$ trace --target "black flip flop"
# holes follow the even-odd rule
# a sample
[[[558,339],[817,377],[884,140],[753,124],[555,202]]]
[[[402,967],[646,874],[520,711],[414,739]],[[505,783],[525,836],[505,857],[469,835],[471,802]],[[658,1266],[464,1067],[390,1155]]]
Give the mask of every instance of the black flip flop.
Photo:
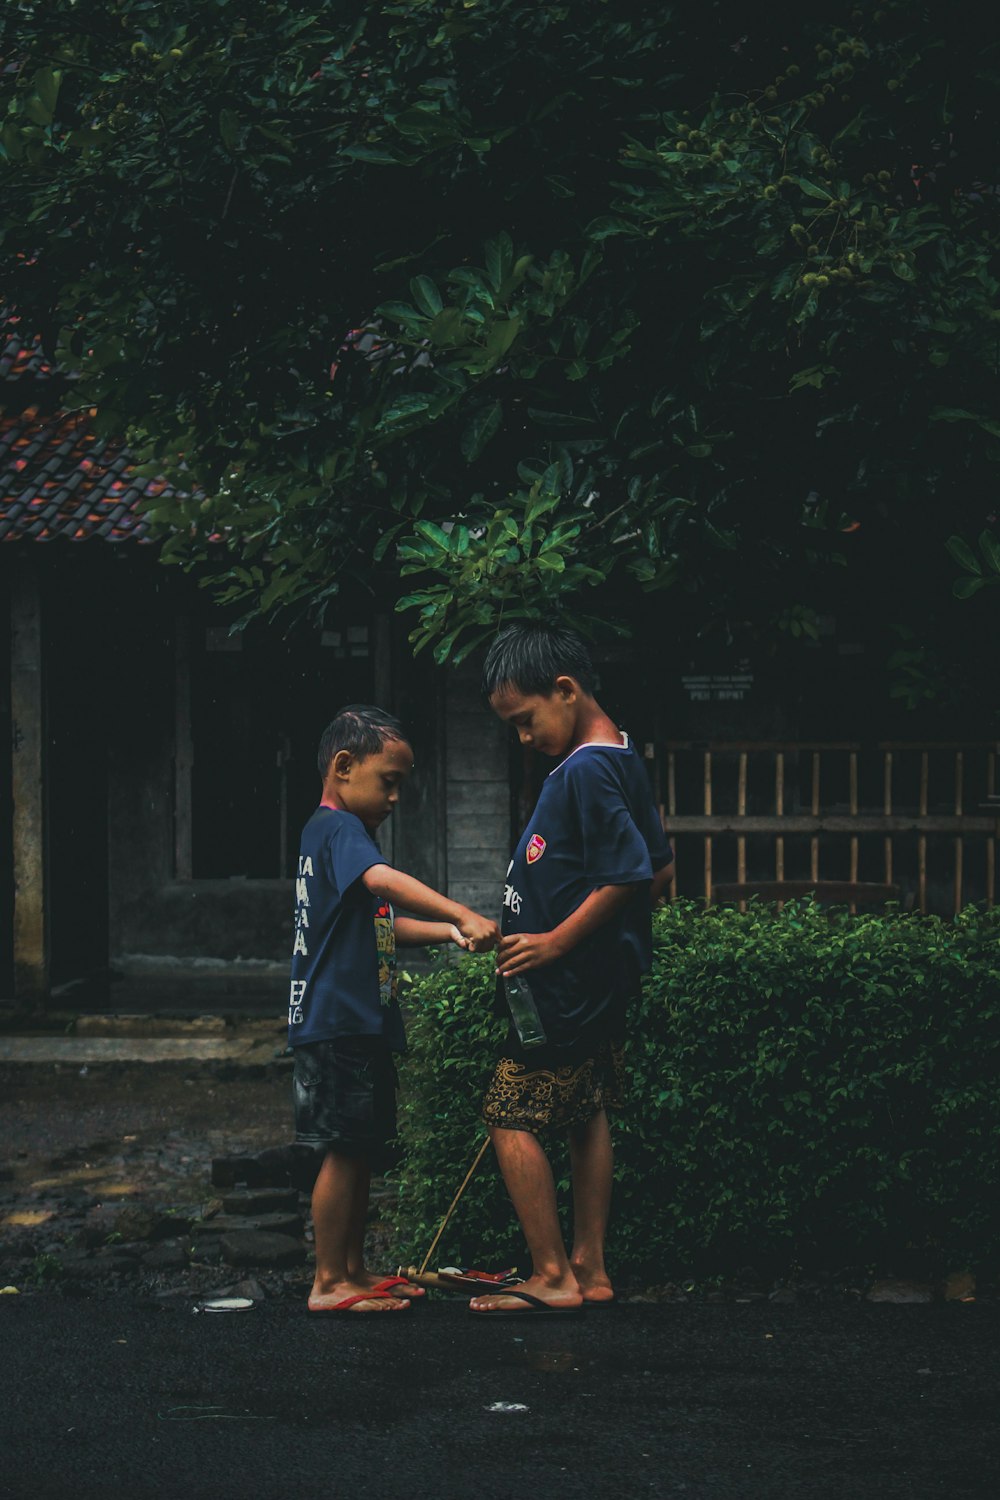
[[[544,1301],[524,1291],[514,1288],[498,1288],[494,1291],[485,1291],[480,1295],[499,1295],[518,1299],[524,1302],[527,1306],[511,1309],[476,1309],[469,1306],[470,1315],[493,1319],[497,1318],[551,1316],[560,1317],[579,1316],[584,1312],[584,1306],[561,1307]]]

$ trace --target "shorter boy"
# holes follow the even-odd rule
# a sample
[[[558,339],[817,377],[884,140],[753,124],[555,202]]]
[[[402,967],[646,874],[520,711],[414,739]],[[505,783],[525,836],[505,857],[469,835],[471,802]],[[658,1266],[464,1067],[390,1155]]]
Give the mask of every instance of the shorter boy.
[[[399,1278],[366,1271],[363,1249],[371,1170],[390,1164],[396,1129],[395,1091],[398,1083],[392,1054],[405,1051],[404,1029],[396,997],[395,946],[450,942],[474,952],[493,947],[499,935],[496,922],[475,913],[385,863],[373,835],[397,802],[401,783],[412,769],[413,755],[398,720],[374,706],[351,705],[340,710],[321,737],[318,764],[323,783],[321,803],[303,830],[299,857],[289,1011],[289,1044],[294,1050],[296,1142],[325,1152],[311,1196],[317,1266],[308,1303],[310,1313],[330,1314],[405,1311],[423,1291]],[[393,903],[435,920],[395,919]]]
[[[545,1044],[525,1048],[512,1026],[482,1107],[504,1179],[528,1243],[533,1273],[516,1291],[474,1298],[470,1310],[484,1317],[563,1314],[613,1302],[614,1293],[604,1262],[604,1241],[612,1188],[612,1147],[606,1110],[621,1103],[626,1012],[652,959],[650,913],[671,874],[672,855],[653,803],[644,765],[629,741],[594,699],[595,673],[583,641],[566,629],[524,625],[507,628],[494,642],[484,664],[483,690],[496,714],[515,728],[522,744],[556,759],[508,869],[497,970],[499,1006],[505,1011],[504,979],[526,982],[545,1030]],[[568,1255],[561,1234],[552,1171],[538,1135],[557,1128],[568,1134],[573,1188],[574,1242]]]

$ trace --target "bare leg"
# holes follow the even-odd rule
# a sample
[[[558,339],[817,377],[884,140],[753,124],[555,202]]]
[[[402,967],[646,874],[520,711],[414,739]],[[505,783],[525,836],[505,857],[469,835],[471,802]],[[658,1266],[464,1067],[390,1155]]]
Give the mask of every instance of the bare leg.
[[[569,1144],[572,1172],[574,1213],[574,1241],[569,1263],[587,1303],[613,1300],[614,1292],[605,1268],[604,1243],[609,1213],[612,1188],[613,1154],[610,1131],[606,1112],[602,1110],[585,1122],[569,1128]]]
[[[358,1278],[363,1268],[363,1239],[370,1170],[366,1159],[343,1155],[330,1151],[326,1156],[313,1190],[312,1208],[315,1237],[316,1263],[313,1287],[309,1297],[309,1308],[320,1309],[370,1290],[370,1285]],[[355,1310],[361,1313],[401,1310],[409,1305],[404,1299],[382,1298],[355,1304]]]
[[[349,1280],[360,1282],[365,1280],[364,1249],[364,1240],[369,1200],[371,1171],[368,1159],[358,1158],[357,1163],[358,1169],[353,1187],[351,1203],[349,1207],[347,1233],[347,1268]]]
[[[367,1271],[364,1260],[364,1244],[368,1215],[371,1172],[369,1163],[364,1161],[364,1172],[359,1172],[352,1204],[348,1251],[348,1280],[367,1287],[376,1287],[386,1278],[387,1272]],[[400,1298],[412,1298],[421,1299],[427,1294],[418,1286],[405,1283],[394,1289]]]
[[[582,1298],[566,1254],[557,1212],[555,1189],[550,1165],[538,1138],[529,1132],[491,1127],[491,1134],[501,1172],[526,1239],[532,1262],[532,1273],[522,1290],[545,1301],[562,1306],[579,1306]],[[494,1294],[473,1298],[469,1306],[478,1311],[525,1306],[515,1299]]]

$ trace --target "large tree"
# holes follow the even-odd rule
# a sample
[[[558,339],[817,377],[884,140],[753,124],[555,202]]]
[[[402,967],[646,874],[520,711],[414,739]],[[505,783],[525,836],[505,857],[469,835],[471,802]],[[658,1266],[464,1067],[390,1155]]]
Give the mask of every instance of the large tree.
[[[71,398],[194,498],[154,512],[174,560],[225,554],[214,570],[224,597],[254,609],[329,599],[347,576],[397,589],[441,659],[469,647],[503,617],[564,607],[628,619],[643,594],[667,589],[698,630],[813,633],[817,612],[881,588],[901,629],[949,605],[948,535],[988,533],[975,565],[989,578],[1000,563],[989,537],[1000,443],[996,110],[999,49],[966,9],[830,0],[812,18],[799,7],[681,3],[620,12],[605,0],[427,0],[282,4],[253,0],[23,0],[0,19],[5,294],[74,379]]]

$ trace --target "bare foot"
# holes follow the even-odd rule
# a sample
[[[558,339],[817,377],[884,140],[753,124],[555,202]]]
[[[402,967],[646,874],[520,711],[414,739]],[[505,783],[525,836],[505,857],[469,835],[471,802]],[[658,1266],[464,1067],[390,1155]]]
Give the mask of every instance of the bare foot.
[[[345,1281],[321,1287],[314,1285],[308,1299],[308,1307],[311,1312],[335,1311],[345,1302],[356,1296],[359,1300],[343,1311],[360,1314],[405,1311],[411,1306],[407,1298],[380,1293],[376,1296],[366,1295],[372,1293],[372,1282]]]
[[[555,1307],[564,1308],[580,1307],[584,1299],[575,1279],[571,1275],[566,1280],[555,1283],[550,1282],[538,1276],[532,1276],[527,1281],[518,1284],[517,1290],[535,1297]],[[523,1310],[526,1305],[523,1300],[499,1292],[473,1298],[469,1305],[472,1310],[478,1312]]]
[[[582,1295],[585,1304],[599,1304],[613,1301],[615,1297],[613,1285],[605,1270],[593,1271],[584,1265],[574,1264],[572,1270]]]

